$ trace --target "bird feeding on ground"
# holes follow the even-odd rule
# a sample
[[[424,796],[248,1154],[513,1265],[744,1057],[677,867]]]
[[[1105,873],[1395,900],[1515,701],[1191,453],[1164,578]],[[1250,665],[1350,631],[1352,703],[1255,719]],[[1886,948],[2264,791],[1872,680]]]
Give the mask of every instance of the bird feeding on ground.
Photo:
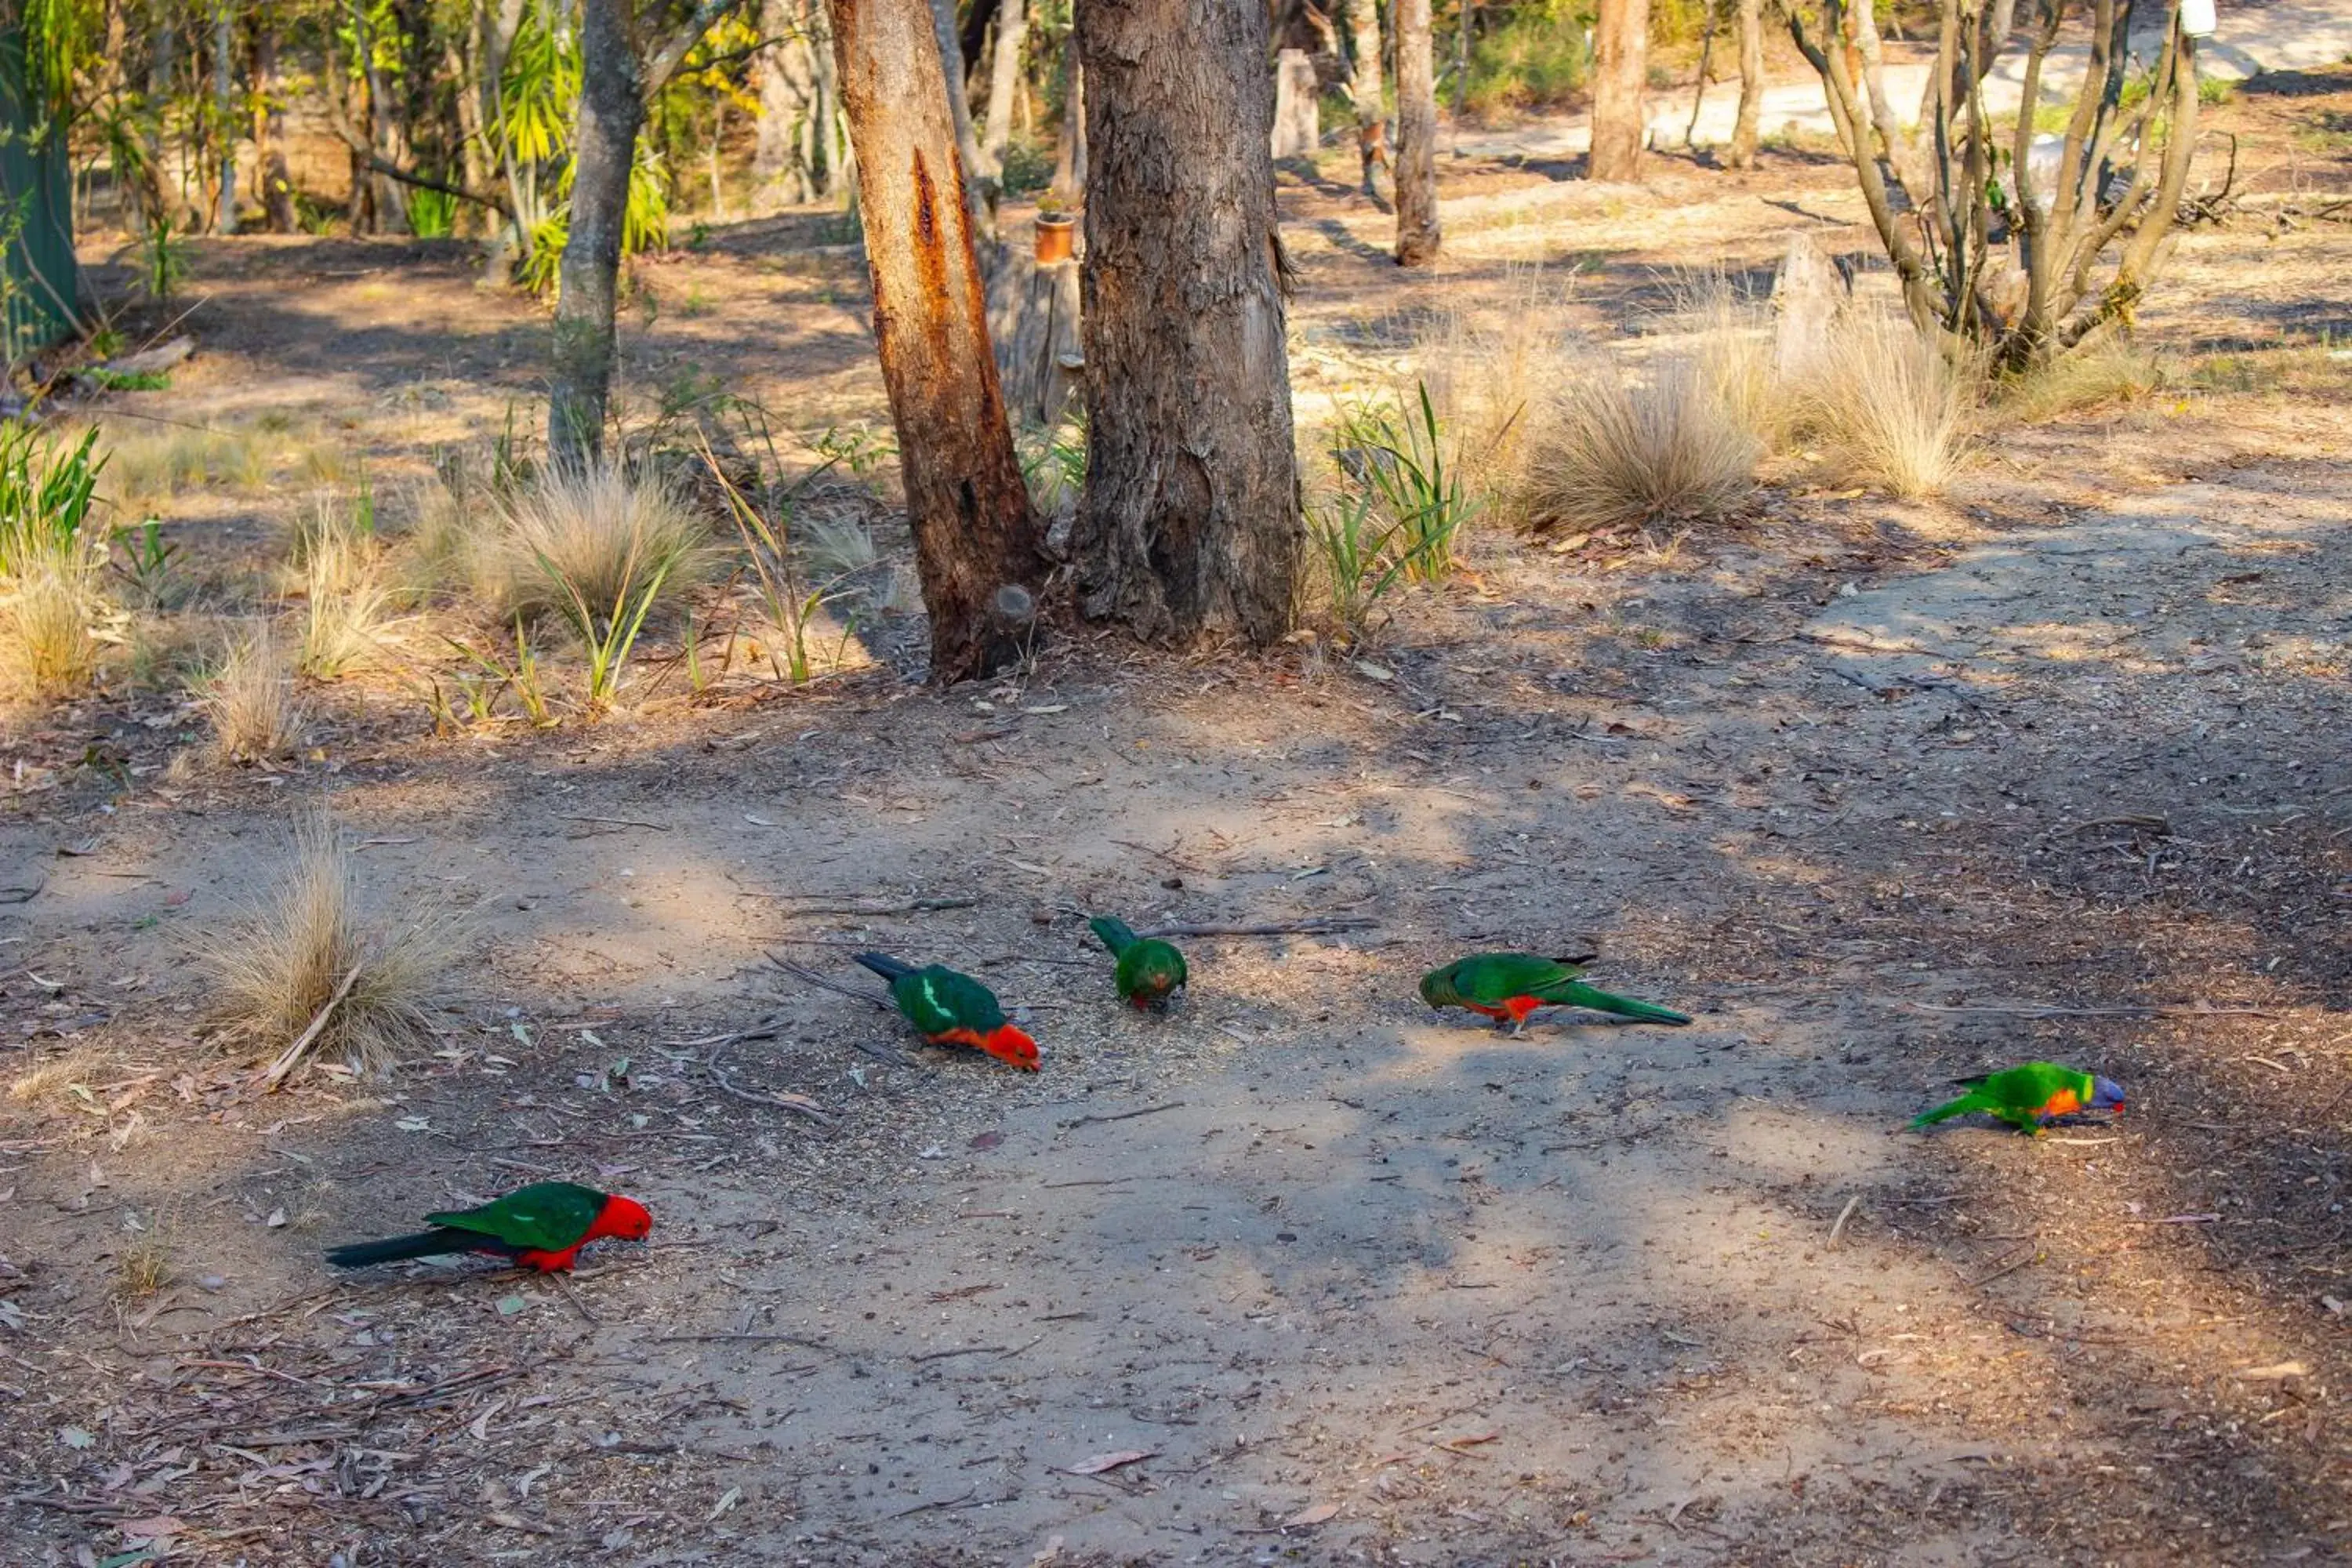
[[[1556,1005],[1584,1007],[1640,1022],[1681,1026],[1693,1022],[1688,1016],[1653,1004],[1619,996],[1580,983],[1581,966],[1591,955],[1570,958],[1550,958],[1518,952],[1493,952],[1466,956],[1427,973],[1420,984],[1420,994],[1432,1007],[1460,1006],[1494,1019],[1514,1037],[1521,1035],[1528,1016],[1543,1006]]]
[[[633,1199],[571,1183],[552,1182],[532,1184],[476,1208],[426,1214],[427,1231],[378,1241],[355,1243],[329,1250],[325,1259],[334,1267],[353,1268],[398,1260],[476,1253],[504,1258],[515,1266],[548,1273],[571,1271],[583,1247],[600,1238],[642,1239],[649,1234],[653,1219],[645,1206]]]
[[[1166,940],[1142,938],[1123,922],[1112,917],[1096,917],[1088,924],[1115,959],[1114,983],[1118,994],[1138,1009],[1165,1012],[1175,996],[1188,983],[1188,967],[1181,952]]]
[[[2053,1120],[2084,1111],[2106,1110],[2120,1113],[2125,1106],[2125,1092],[2114,1080],[2050,1062],[2031,1062],[1993,1073],[1952,1080],[1967,1090],[1962,1096],[1918,1115],[1908,1125],[1914,1131],[1964,1114],[1981,1111],[2037,1137]]]
[[[994,994],[979,981],[940,964],[918,967],[877,952],[854,954],[856,963],[887,981],[896,1007],[930,1044],[969,1046],[1027,1071],[1041,1070],[1039,1047],[1029,1035],[1009,1023]]]

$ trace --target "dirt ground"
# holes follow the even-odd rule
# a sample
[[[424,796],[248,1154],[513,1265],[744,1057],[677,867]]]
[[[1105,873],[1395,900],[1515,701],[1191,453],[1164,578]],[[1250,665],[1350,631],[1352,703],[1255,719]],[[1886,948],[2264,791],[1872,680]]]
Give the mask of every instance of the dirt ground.
[[[1798,462],[1738,526],[1553,551],[1486,531],[1461,580],[1410,600],[1374,662],[1154,653],[1066,628],[1019,679],[936,692],[885,626],[867,668],[814,687],[656,702],[597,727],[436,736],[415,693],[383,679],[319,691],[310,753],[278,771],[171,763],[200,726],[178,699],[131,689],[9,722],[0,1075],[66,1064],[0,1113],[0,1558],[29,1563],[1979,1564],[2336,1562],[2352,1554],[2352,644],[2347,231],[2252,212],[2192,234],[2143,324],[2180,380],[2143,399],[1990,431],[1961,483],[1931,504],[1825,488]],[[1825,159],[1784,152],[1741,176],[1664,159],[1647,188],[1595,190],[1542,163],[1449,169],[1446,263],[1407,278],[1384,261],[1386,218],[1330,177],[1285,180],[1301,408],[1408,361],[1415,310],[1514,310],[1538,262],[1596,332],[1635,333],[1676,266],[1765,270],[1793,227],[1860,256],[1859,200]],[[114,398],[123,420],[301,416],[362,453],[388,495],[532,396],[546,326],[529,303],[475,290],[463,247],[247,239],[198,247],[199,356],[168,391]],[[433,1054],[384,1083],[311,1077],[272,1097],[206,1044],[189,941],[266,894],[296,808],[323,796],[360,846],[369,891],[461,906],[474,932]],[[883,417],[857,259],[818,215],[720,228],[704,251],[648,262],[627,345],[637,407],[699,377],[756,395],[804,433]],[[633,1193],[659,1217],[649,1247],[606,1248],[566,1288],[471,1267],[332,1279],[320,1247],[556,1174]],[[771,952],[846,977],[857,945],[972,968],[1019,1006],[1047,1053],[1041,1077],[905,1046],[890,1018],[784,973]],[[1682,1031],[1547,1016],[1517,1041],[1422,1007],[1418,974],[1468,948],[1592,948],[1599,983],[1696,1014]],[[1953,1076],[2038,1056],[2098,1068],[2132,1091],[2125,1117],[2032,1141],[1966,1125],[1896,1133]],[[1164,1021],[1118,1010],[1079,910],[1159,921],[1370,920],[1346,936],[1196,939],[1189,1002]],[[2352,73],[2249,90],[2231,106],[2258,190],[2343,189]],[[236,580],[301,501],[295,488],[181,496],[172,526],[222,583]],[[163,1240],[155,1293],[123,1291],[125,1257]]]

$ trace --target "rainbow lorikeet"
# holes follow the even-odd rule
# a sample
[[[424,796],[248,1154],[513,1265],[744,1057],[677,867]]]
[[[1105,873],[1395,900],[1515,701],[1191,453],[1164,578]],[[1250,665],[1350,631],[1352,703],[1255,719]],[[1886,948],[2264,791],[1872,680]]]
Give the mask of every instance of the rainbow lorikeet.
[[[1521,1035],[1527,1017],[1540,1007],[1550,1005],[1580,1006],[1639,1021],[1674,1025],[1689,1025],[1690,1016],[1661,1006],[1602,992],[1580,982],[1580,966],[1591,957],[1548,958],[1526,953],[1500,952],[1470,955],[1427,973],[1419,984],[1422,996],[1432,1007],[1460,1006],[1507,1024],[1512,1036]]]
[[[1029,1071],[1041,1070],[1040,1052],[1033,1037],[1008,1022],[995,994],[979,981],[937,963],[920,968],[876,952],[854,954],[856,963],[889,982],[892,997],[898,1010],[931,1045],[967,1045]]]
[[[1181,951],[1164,940],[1141,938],[1129,926],[1113,917],[1097,917],[1088,925],[1115,958],[1115,984],[1118,994],[1139,1010],[1166,1011],[1176,993],[1188,984],[1188,968]]]
[[[1953,1080],[1969,1092],[1915,1118],[1909,1125],[1914,1131],[1969,1112],[1984,1112],[2037,1137],[2049,1121],[2084,1110],[2123,1110],[2125,1100],[2124,1089],[2113,1080],[2049,1062],[2031,1062],[1990,1074]]]
[[[572,1183],[549,1182],[531,1184],[478,1208],[427,1214],[430,1231],[378,1241],[357,1243],[330,1249],[325,1259],[339,1268],[360,1268],[396,1260],[478,1252],[505,1258],[517,1267],[550,1272],[571,1271],[583,1245],[601,1238],[641,1239],[649,1233],[653,1219],[637,1201]]]

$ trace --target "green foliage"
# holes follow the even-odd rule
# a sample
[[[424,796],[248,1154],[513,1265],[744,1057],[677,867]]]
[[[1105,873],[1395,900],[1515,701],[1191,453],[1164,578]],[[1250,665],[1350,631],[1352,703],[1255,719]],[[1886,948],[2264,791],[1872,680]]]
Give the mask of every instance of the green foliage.
[[[98,365],[75,372],[77,379],[99,389],[110,391],[152,391],[169,389],[171,374],[163,371],[122,372]]]
[[[1453,573],[1454,538],[1479,509],[1463,481],[1455,451],[1448,447],[1425,383],[1416,382],[1417,405],[1398,393],[1393,409],[1370,403],[1342,406],[1336,439],[1342,465],[1381,521],[1393,528],[1392,543],[1408,580],[1442,582]]]
[[[829,466],[840,465],[862,479],[896,457],[898,451],[890,433],[877,430],[862,421],[851,427],[830,426],[810,443]]]
[[[411,233],[420,238],[446,238],[454,235],[458,198],[446,193],[425,188],[417,188],[410,191],[407,205]]]
[[[150,517],[136,526],[123,525],[112,530],[113,569],[125,584],[131,603],[142,608],[166,608],[184,597],[173,566],[181,548],[163,537],[162,521]]]
[[[1383,601],[1404,577],[1407,555],[1394,548],[1401,529],[1378,518],[1373,496],[1360,492],[1311,507],[1307,518],[1310,539],[1326,578],[1335,634],[1349,646],[1360,647],[1378,628],[1375,616],[1384,617]]]
[[[1591,0],[1539,0],[1514,7],[1503,21],[1474,37],[1463,103],[1471,113],[1523,112],[1566,107],[1583,89],[1591,64],[1587,38],[1592,15]]]
[[[150,219],[142,234],[140,254],[140,283],[150,299],[158,302],[169,300],[188,271],[186,243],[173,235],[170,216],[160,212]]]
[[[98,431],[90,429],[72,447],[60,447],[44,430],[27,424],[0,423],[0,576],[16,577],[40,565],[79,562],[89,550],[95,536],[87,531],[98,479],[107,459],[95,454]]]

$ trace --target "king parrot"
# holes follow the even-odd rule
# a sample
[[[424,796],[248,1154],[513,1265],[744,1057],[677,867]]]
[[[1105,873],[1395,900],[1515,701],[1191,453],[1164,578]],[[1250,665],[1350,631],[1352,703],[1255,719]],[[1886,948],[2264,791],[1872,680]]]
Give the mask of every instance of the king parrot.
[[[1132,929],[1114,917],[1099,917],[1090,920],[1089,926],[1115,958],[1115,984],[1118,994],[1139,1010],[1166,1011],[1174,994],[1189,983],[1186,962],[1178,948],[1164,940],[1139,938]]]
[[[509,1259],[514,1266],[548,1272],[571,1271],[582,1247],[599,1238],[642,1239],[653,1226],[649,1212],[635,1200],[569,1182],[534,1183],[479,1207],[426,1215],[429,1231],[379,1241],[357,1243],[331,1249],[325,1258],[331,1266],[355,1268],[390,1261],[454,1254],[480,1253]]]
[[[864,952],[854,955],[856,963],[888,981],[896,1007],[931,1045],[967,1045],[1029,1071],[1041,1070],[1040,1052],[1032,1037],[1008,1022],[994,994],[978,980],[936,963],[919,969],[880,952]]]
[[[2084,1110],[2123,1110],[2125,1091],[2116,1081],[2048,1062],[2031,1062],[1990,1074],[1953,1080],[1969,1092],[1915,1118],[1909,1125],[1915,1131],[1958,1115],[1981,1111],[2038,1137],[2049,1121]]]
[[[1580,983],[1580,967],[1591,955],[1566,958],[1548,958],[1527,953],[1499,952],[1467,956],[1425,974],[1419,986],[1422,996],[1433,1007],[1457,1005],[1508,1024],[1511,1036],[1521,1035],[1527,1016],[1544,1005],[1580,1006],[1644,1022],[1683,1026],[1693,1022],[1688,1016],[1657,1005],[1609,994]]]

